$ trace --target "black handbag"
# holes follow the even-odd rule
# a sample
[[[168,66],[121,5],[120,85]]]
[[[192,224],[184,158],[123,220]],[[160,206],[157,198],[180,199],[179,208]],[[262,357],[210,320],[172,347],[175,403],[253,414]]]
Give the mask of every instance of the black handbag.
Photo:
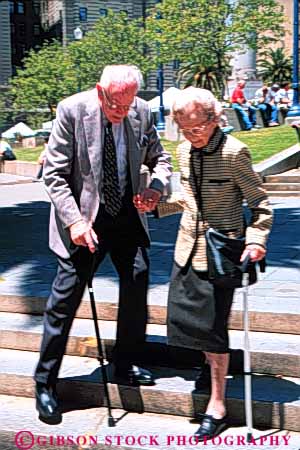
[[[243,286],[243,273],[248,272],[247,286],[253,284],[257,281],[256,263],[250,261],[249,254],[241,264],[240,259],[245,247],[245,237],[235,238],[231,238],[221,232],[211,227],[206,230],[205,234],[207,246],[207,255],[208,277],[211,282],[217,286],[224,288],[238,288]],[[202,218],[204,223],[206,222],[206,217],[203,206],[201,191],[203,165],[201,163],[201,174],[197,181],[196,171],[192,159],[191,166],[197,193],[197,199],[198,207],[202,214]],[[265,272],[265,259],[259,262],[261,272]],[[200,183],[197,182],[199,179]]]
[[[246,258],[241,264],[240,259],[245,247],[245,238],[231,238],[218,231],[213,228],[209,228],[206,232],[207,251],[208,277],[211,282],[219,287],[228,288],[238,288],[243,286],[243,273],[247,272],[249,276],[247,284],[251,285],[257,281],[256,264],[250,261],[250,257]]]

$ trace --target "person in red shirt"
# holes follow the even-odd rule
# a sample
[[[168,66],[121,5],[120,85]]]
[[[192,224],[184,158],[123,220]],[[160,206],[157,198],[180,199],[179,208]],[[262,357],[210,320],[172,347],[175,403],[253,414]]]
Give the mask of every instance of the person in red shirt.
[[[251,130],[253,128],[260,128],[256,124],[256,108],[252,106],[247,104],[247,100],[245,97],[243,90],[245,88],[246,82],[245,80],[241,80],[237,82],[237,86],[234,90],[231,98],[232,108],[237,111],[242,121],[243,125],[243,129],[247,130]]]

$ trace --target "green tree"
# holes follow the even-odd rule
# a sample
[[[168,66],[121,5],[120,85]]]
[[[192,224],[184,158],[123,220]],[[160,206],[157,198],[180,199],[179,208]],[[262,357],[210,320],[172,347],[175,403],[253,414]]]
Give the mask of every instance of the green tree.
[[[213,92],[217,97],[221,97],[225,90],[225,83],[226,79],[231,73],[231,67],[228,60],[227,64],[225,61],[222,73],[219,71],[219,67],[216,65],[207,65],[204,61],[202,64],[196,63],[186,64],[178,70],[177,82],[185,88],[192,85],[201,88],[207,89]]]
[[[283,48],[278,48],[274,50],[270,48],[264,52],[261,53],[259,58],[257,62],[259,68],[258,73],[262,78],[265,83],[279,83],[291,80],[292,76],[292,57],[286,55]]]
[[[283,35],[284,31],[282,23],[282,8],[276,0],[210,0],[164,0],[149,11],[146,21],[146,33],[147,45],[151,49],[153,57],[158,62],[166,63],[172,61],[176,56],[184,70],[190,66],[194,67],[201,66],[201,73],[209,72],[209,68],[214,68],[214,77],[217,81],[219,92],[223,88],[228,70],[228,60],[235,50],[242,49],[246,46],[255,49],[263,47],[270,42],[275,41]]]
[[[17,76],[13,77],[11,81],[13,101],[13,106],[16,110],[25,109],[23,110],[46,109],[49,111],[50,118],[54,118],[55,108],[59,100],[75,92],[76,92],[76,76],[73,69],[72,62],[69,56],[67,49],[62,47],[60,43],[55,41],[55,42],[44,44],[40,50],[30,50],[28,56],[24,58],[24,69],[18,69]]]
[[[144,42],[142,22],[139,20],[129,20],[125,13],[118,13],[108,10],[107,17],[100,18],[95,24],[92,30],[86,34],[84,38],[79,42],[73,42],[68,47],[69,54],[73,62],[73,66],[76,74],[76,67],[80,67],[80,83],[83,90],[92,87],[99,79],[100,74],[106,64],[137,64],[144,74],[148,71],[152,64],[150,58],[144,55]]]
[[[24,68],[18,70],[17,75],[11,80],[13,100],[13,107],[17,110],[47,109],[49,118],[54,118],[57,103],[64,98],[75,93],[79,90],[91,89],[99,79],[100,73],[106,64],[125,63],[137,64],[145,73],[151,66],[150,58],[144,56],[143,29],[139,20],[128,20],[127,15],[123,13],[114,13],[109,10],[108,16],[98,20],[92,30],[85,35],[79,42],[74,41],[64,48],[59,42],[46,43],[40,50],[31,50],[23,60]],[[32,114],[28,121],[36,125],[36,114]]]

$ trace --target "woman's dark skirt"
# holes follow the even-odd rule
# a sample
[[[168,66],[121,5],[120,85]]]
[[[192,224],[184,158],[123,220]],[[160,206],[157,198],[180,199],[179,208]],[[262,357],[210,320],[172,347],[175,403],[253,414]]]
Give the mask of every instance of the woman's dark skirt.
[[[168,335],[168,344],[172,346],[182,347],[215,353],[226,353],[229,351],[228,326],[228,319],[233,299],[234,289],[224,289],[214,286],[208,279],[206,272],[198,272],[194,270],[189,262],[183,269],[174,264],[168,298],[168,317],[167,321]]]

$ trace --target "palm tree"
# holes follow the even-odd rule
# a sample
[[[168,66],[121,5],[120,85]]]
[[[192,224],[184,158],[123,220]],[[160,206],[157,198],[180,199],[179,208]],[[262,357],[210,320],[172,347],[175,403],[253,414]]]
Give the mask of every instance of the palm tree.
[[[232,71],[228,65],[225,69],[224,66],[221,71],[217,64],[206,65],[198,62],[194,63],[187,64],[182,67],[178,70],[177,81],[179,83],[184,82],[184,88],[189,86],[193,86],[209,90],[214,93],[215,97],[221,98],[224,94],[227,75],[228,77]]]
[[[278,48],[274,50],[269,49],[261,54],[261,58],[257,62],[259,68],[258,73],[262,78],[265,83],[279,83],[290,80],[292,76],[292,57],[286,55],[283,48]]]

